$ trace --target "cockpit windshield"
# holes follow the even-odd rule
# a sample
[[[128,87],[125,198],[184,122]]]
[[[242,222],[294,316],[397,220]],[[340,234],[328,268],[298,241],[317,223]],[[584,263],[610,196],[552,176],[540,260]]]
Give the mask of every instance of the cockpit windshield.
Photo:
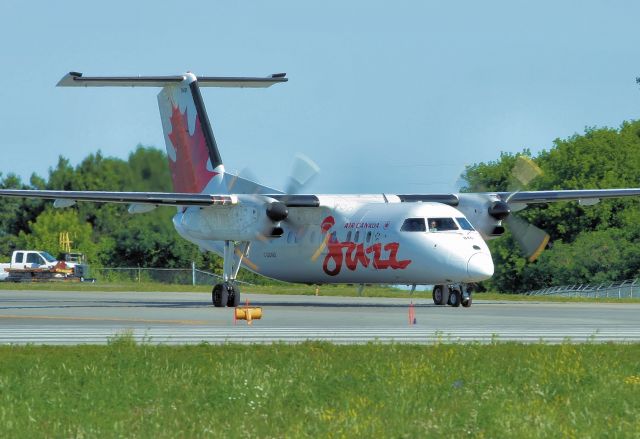
[[[453,218],[429,218],[428,221],[429,227],[429,231],[432,232],[449,231],[460,230]]]
[[[463,217],[457,217],[456,219],[458,223],[463,230],[471,231],[475,231],[473,227],[467,219]]]
[[[404,232],[426,232],[427,230],[430,232],[453,231],[459,230],[474,231],[473,227],[465,217],[458,217],[454,218],[430,218],[426,219],[424,218],[408,218],[404,220],[400,230]]]
[[[425,232],[426,228],[425,219],[423,218],[407,218],[404,222],[401,228],[401,231],[408,232]]]

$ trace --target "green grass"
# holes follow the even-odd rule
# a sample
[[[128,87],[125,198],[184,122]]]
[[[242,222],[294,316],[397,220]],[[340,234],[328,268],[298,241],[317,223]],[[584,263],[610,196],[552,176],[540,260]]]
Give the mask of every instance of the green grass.
[[[184,285],[148,282],[108,282],[86,283],[74,282],[70,283],[62,282],[22,283],[0,282],[0,290],[27,290],[50,291],[98,291],[121,292],[203,292],[210,293],[213,287],[204,285]],[[240,285],[241,290],[252,293],[273,294],[315,295],[317,287],[301,284],[283,284],[274,285]],[[407,291],[385,286],[366,286],[363,292],[363,296],[372,297],[410,297]],[[358,296],[357,287],[352,285],[324,285],[319,287],[319,294],[325,296]],[[431,296],[431,292],[417,292],[416,296]]]
[[[618,299],[613,297],[605,298],[570,297],[556,296],[551,295],[547,296],[529,296],[521,294],[509,294],[488,292],[486,293],[474,293],[473,300],[498,300],[511,301],[534,302],[565,302],[578,303],[582,302],[589,303],[599,302],[606,303],[640,303],[640,297]]]
[[[76,291],[140,292],[211,292],[211,286],[199,285],[195,286],[148,282],[129,282],[67,283],[62,282],[48,283],[24,283],[0,282],[0,290]],[[640,297],[631,299],[603,298],[582,298],[551,296],[527,296],[519,294],[490,293],[474,293],[474,300],[492,300],[550,302],[597,302],[620,303],[640,303]],[[241,286],[241,290],[253,293],[272,294],[315,295],[316,287],[302,284],[291,284],[284,283],[276,285],[261,285]],[[362,296],[367,297],[387,297],[406,298],[410,297],[409,292],[388,286],[371,285],[364,288]],[[354,297],[358,295],[357,285],[321,285],[318,291],[320,296],[335,296]],[[417,298],[431,298],[431,291],[416,291],[413,296]]]
[[[640,344],[531,345],[508,344],[411,346],[407,345],[379,345],[343,346],[321,343],[294,345],[161,346],[137,345],[126,334],[105,346],[47,347],[0,347],[0,437],[458,437],[637,437],[640,427]]]
[[[102,291],[125,292],[133,291],[148,292],[211,292],[212,286],[200,285],[184,285],[148,282],[98,282],[94,283],[64,282],[21,283],[5,282],[0,282],[0,290],[28,290],[51,291]],[[274,285],[240,285],[241,290],[253,293],[276,294],[315,295],[316,287],[302,284],[283,284]],[[370,297],[409,297],[408,292],[394,288],[383,286],[366,286],[362,295]],[[326,296],[357,296],[357,287],[350,285],[324,285],[319,288],[319,294]],[[423,292],[418,294],[427,295]],[[432,293],[428,292],[429,298]]]
[[[202,286],[182,285],[162,283],[144,282],[140,283],[136,282],[98,282],[94,283],[68,282],[40,282],[28,283],[0,282],[0,290],[25,290],[48,291],[96,291],[119,292],[151,292],[155,291],[162,292],[211,292],[211,286]]]

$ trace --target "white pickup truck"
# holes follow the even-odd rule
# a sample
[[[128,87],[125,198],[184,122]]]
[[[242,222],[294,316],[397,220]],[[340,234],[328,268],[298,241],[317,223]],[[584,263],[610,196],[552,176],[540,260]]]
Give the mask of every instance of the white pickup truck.
[[[45,251],[17,250],[12,253],[11,263],[0,263],[0,280],[6,280],[10,273],[6,270],[13,269],[21,270],[24,269],[52,269],[59,263],[57,259]],[[69,263],[66,265],[72,269],[75,264]]]

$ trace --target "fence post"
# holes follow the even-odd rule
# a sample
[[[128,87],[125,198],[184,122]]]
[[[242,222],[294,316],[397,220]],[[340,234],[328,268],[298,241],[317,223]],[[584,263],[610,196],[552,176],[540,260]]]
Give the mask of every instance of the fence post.
[[[142,282],[141,281],[141,268],[139,265],[138,270],[138,283]]]
[[[195,265],[195,261],[192,261],[192,285],[195,286],[196,284],[196,276]]]

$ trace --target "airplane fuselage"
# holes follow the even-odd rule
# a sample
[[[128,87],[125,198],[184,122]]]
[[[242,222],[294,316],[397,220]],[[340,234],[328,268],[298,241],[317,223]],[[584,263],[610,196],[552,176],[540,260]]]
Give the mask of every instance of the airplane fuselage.
[[[493,264],[489,250],[479,233],[471,228],[463,214],[455,208],[438,203],[404,203],[392,202],[385,196],[331,196],[318,196],[321,207],[309,208],[302,207],[290,209],[289,220],[281,224],[283,232],[279,237],[258,236],[251,240],[250,249],[242,265],[255,272],[282,281],[309,283],[374,283],[427,284],[468,283],[488,279],[493,273]],[[211,213],[205,208],[188,208],[178,212],[174,218],[174,225],[182,236],[203,248],[221,255],[223,251],[223,241],[207,238],[205,225],[210,222],[208,217],[215,218],[217,228],[224,228],[227,235],[234,226],[234,218],[242,217],[245,222],[252,215],[236,215],[237,206],[229,206],[227,215],[220,215],[220,208]],[[248,230],[254,225],[241,223],[237,226]],[[438,221],[440,227],[430,227],[430,223]],[[228,223],[220,222],[226,216]]]

